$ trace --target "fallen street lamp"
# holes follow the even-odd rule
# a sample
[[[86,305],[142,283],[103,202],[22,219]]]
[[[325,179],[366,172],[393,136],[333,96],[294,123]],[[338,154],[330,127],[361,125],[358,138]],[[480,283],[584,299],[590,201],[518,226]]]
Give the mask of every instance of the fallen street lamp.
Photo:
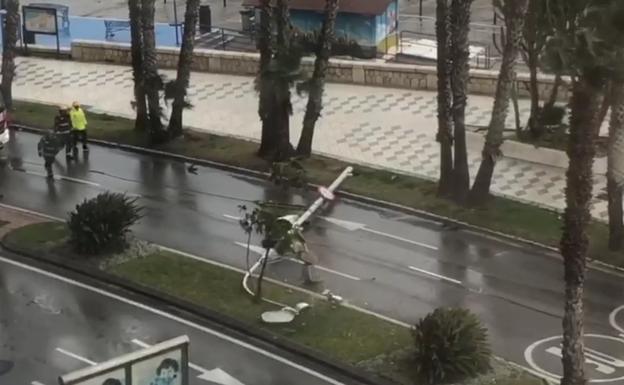
[[[311,269],[313,265],[310,260],[304,255],[308,252],[304,240],[297,241],[297,237],[302,237],[301,233],[303,224],[307,222],[314,213],[327,201],[333,200],[335,192],[340,185],[349,177],[353,175],[353,168],[349,166],[338,176],[330,186],[318,188],[320,196],[301,216],[291,215],[281,216],[277,221],[286,222],[290,228],[288,235],[294,238],[292,249],[299,257],[305,266],[307,279],[313,282]],[[308,307],[305,303],[299,303],[295,309],[280,303],[262,298],[265,302],[282,307],[281,310],[274,312],[266,312],[262,317],[264,322],[273,323],[286,323],[291,322],[300,311]],[[249,287],[248,281],[253,275],[255,270],[261,266],[265,260],[269,258],[271,254],[270,252],[265,252],[252,267],[248,270],[243,279],[242,285],[245,291],[252,296],[256,295]],[[340,297],[334,296],[328,297],[329,301]],[[278,254],[277,250],[272,250]]]

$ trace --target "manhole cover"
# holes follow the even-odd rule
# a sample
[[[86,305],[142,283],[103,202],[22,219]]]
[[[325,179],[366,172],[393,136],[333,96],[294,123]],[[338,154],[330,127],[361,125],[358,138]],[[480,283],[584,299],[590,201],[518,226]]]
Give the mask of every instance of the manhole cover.
[[[12,361],[0,360],[0,376],[1,376],[7,373],[12,369],[14,365]]]

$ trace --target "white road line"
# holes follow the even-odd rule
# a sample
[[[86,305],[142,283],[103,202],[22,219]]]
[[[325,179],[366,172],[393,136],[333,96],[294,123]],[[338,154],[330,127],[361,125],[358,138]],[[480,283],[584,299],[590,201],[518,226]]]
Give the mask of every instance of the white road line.
[[[418,268],[413,266],[409,266],[409,269],[435,278],[455,284],[460,285],[462,285],[462,282],[458,280],[444,276]]]
[[[409,243],[414,245],[433,250],[438,250],[438,247],[415,241],[386,233],[364,227],[360,230],[365,231],[373,234],[380,235],[386,237],[403,242]]]
[[[97,365],[97,363],[86,358],[76,354],[60,348],[56,348],[55,350],[62,354],[75,359],[81,361],[90,365],[93,366]]]
[[[85,180],[75,178],[61,175],[55,175],[54,178],[56,180],[65,180],[76,183],[81,184],[89,185],[95,187],[101,187],[101,185],[97,183]],[[33,171],[25,169],[18,169],[11,167],[12,171],[22,172],[29,175],[42,177],[44,178],[48,176],[45,173]]]
[[[38,381],[33,381],[32,380],[31,385],[46,385]]]
[[[358,277],[327,268],[319,265],[311,265],[313,266],[319,270],[320,270],[340,276],[344,277],[345,278],[357,281],[361,281],[362,279]],[[295,258],[285,258],[286,260],[299,264],[303,265],[306,264],[302,261]]]
[[[2,257],[0,257],[0,261],[37,273],[98,294],[127,304],[171,320],[211,335],[242,347],[289,366],[334,385],[345,385],[344,383],[324,375],[273,353],[264,350],[260,348],[227,335],[173,315],[165,312],[111,293],[58,275],[53,273]]]
[[[85,180],[75,178],[61,175],[61,176],[58,177],[59,179],[64,180],[70,181],[75,183],[89,185],[95,187],[100,187],[101,185],[97,183]]]
[[[1,203],[0,202],[0,207],[6,208],[6,209],[18,211],[23,213],[47,219],[54,221],[60,222],[64,222],[63,218],[56,217],[41,213],[31,210],[25,209],[18,207]]]
[[[223,214],[223,216],[224,218],[236,221],[240,221],[242,219],[239,217],[226,214]]]

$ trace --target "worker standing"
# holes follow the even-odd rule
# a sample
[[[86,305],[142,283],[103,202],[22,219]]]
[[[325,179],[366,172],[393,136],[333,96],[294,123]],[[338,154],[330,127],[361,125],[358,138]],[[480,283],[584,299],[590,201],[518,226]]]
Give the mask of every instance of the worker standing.
[[[74,147],[77,154],[77,149],[76,147],[79,140],[82,144],[83,152],[88,152],[87,139],[87,121],[86,116],[84,111],[81,107],[79,102],[75,101],[72,105],[70,112],[71,123],[73,128],[72,132],[74,140]]]
[[[39,156],[44,158],[44,166],[47,173],[47,179],[53,179],[53,173],[52,166],[55,161],[56,156],[60,149],[62,145],[59,141],[59,139],[55,133],[49,130],[41,139],[38,144],[38,152]]]
[[[54,130],[57,136],[61,143],[59,144],[64,145],[66,158],[69,161],[72,157],[71,152],[74,146],[74,141],[72,135],[72,127],[71,120],[69,114],[69,107],[63,106],[59,106],[58,114],[55,118],[54,125]]]

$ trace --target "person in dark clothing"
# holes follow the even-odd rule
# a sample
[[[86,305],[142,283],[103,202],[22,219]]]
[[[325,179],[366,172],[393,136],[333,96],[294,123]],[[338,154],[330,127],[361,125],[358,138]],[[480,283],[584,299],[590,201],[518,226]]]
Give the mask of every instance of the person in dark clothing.
[[[47,132],[41,139],[38,144],[38,152],[39,156],[44,158],[45,165],[45,169],[47,173],[47,179],[53,179],[53,173],[52,166],[55,161],[56,156],[64,143],[60,143],[58,138],[56,134],[52,132]]]
[[[72,128],[71,119],[69,113],[69,108],[64,106],[59,106],[59,110],[54,122],[54,131],[57,135],[57,137],[61,143],[65,147],[65,151],[66,159],[68,160],[72,159],[72,150],[74,146],[74,140],[72,134]]]

